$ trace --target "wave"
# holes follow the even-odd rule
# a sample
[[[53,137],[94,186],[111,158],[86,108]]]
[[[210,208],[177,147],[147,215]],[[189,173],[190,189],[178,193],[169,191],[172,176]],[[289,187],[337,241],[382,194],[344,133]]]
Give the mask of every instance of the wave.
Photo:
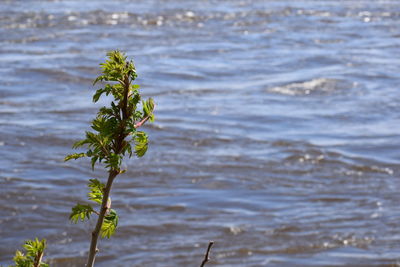
[[[322,78],[318,78],[307,81],[291,83],[286,85],[274,87],[267,90],[268,92],[286,95],[296,96],[297,95],[325,94],[329,94],[345,88],[350,86],[343,80],[338,79]]]

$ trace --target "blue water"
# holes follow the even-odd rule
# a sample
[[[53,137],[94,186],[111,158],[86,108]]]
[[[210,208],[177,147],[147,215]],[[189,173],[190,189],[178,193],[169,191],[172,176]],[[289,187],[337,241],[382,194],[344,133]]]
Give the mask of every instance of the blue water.
[[[400,74],[400,1],[212,1],[208,0],[122,1],[3,1],[0,7],[0,204],[3,212],[0,221],[0,264],[10,264],[14,253],[27,238],[46,238],[49,245],[44,258],[53,266],[84,266],[93,222],[75,225],[67,221],[70,209],[77,202],[86,203],[86,180],[95,177],[103,179],[107,176],[99,166],[93,173],[87,161],[63,162],[64,156],[72,152],[71,145],[83,136],[98,108],[107,103],[107,98],[97,105],[91,103],[92,81],[99,73],[99,66],[108,50],[120,49],[135,61],[143,94],[157,101],[156,123],[145,127],[150,137],[150,148],[145,158],[125,161],[128,172],[118,178],[112,192],[113,206],[120,214],[120,228],[112,239],[100,241],[96,266],[199,266],[209,241],[215,241],[208,266],[395,266],[400,262],[399,208]]]

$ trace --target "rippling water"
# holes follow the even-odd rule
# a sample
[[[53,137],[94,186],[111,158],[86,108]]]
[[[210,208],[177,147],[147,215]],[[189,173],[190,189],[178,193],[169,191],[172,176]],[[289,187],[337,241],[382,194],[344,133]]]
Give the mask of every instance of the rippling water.
[[[114,239],[101,241],[97,266],[199,266],[209,240],[216,241],[209,266],[395,266],[400,260],[399,155],[400,127],[400,6],[398,1],[235,1],[231,0],[93,1],[2,1],[0,7],[0,187],[2,215],[0,219],[0,264],[10,264],[14,252],[28,238],[41,237],[49,240],[47,259],[53,266],[83,266],[93,223],[73,225],[67,221],[70,209],[78,201],[85,201],[86,181],[93,177],[106,177],[99,167],[93,174],[86,161],[63,163],[63,157],[71,151],[71,144],[82,137],[99,105],[91,104],[92,80],[99,72],[98,67],[108,50],[121,49],[135,59],[144,95],[155,98],[158,105],[156,123],[147,127],[151,138],[151,147],[144,159],[127,161],[128,172],[117,179],[113,192],[113,204],[121,216],[119,229]]]

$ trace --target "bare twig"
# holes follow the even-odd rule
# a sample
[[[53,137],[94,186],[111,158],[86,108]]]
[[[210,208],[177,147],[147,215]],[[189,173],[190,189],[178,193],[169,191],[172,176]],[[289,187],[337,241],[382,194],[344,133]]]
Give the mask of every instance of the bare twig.
[[[210,241],[205,255],[203,260],[200,266],[200,267],[204,267],[206,263],[210,260],[209,255],[211,248],[214,243],[213,241]]]

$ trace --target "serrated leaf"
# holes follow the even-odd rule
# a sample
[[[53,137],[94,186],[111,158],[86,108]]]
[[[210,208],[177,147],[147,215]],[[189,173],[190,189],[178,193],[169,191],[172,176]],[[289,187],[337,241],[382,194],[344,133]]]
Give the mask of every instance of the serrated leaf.
[[[97,90],[93,96],[92,101],[95,103],[99,100],[100,96],[105,92],[104,88],[101,88]]]
[[[42,254],[44,250],[46,247],[46,240],[44,239],[40,241],[39,242],[38,238],[35,238],[35,240],[27,240],[23,246],[26,250],[27,252],[27,256],[34,257],[38,254]]]
[[[149,116],[154,110],[154,105],[155,107],[154,100],[151,98],[150,98],[146,101],[142,101],[143,111],[143,112],[145,116]]]
[[[33,264],[32,259],[31,259],[24,255],[21,251],[17,250],[15,256],[14,255],[13,260],[15,263],[16,264],[15,267],[31,267]],[[15,266],[10,266],[13,267]]]
[[[78,204],[72,208],[72,211],[69,217],[69,218],[72,222],[77,223],[79,219],[80,220],[83,222],[86,219],[90,219],[91,214],[95,211],[93,209],[90,205]]]
[[[101,230],[101,234],[102,238],[106,238],[105,237],[109,238],[114,234],[118,224],[118,220],[119,218],[115,210],[111,209],[109,214],[106,215],[103,222]]]
[[[102,202],[103,196],[103,192],[105,185],[102,183],[97,179],[90,179],[89,182],[88,186],[90,190],[90,191],[88,194],[89,200],[91,200],[97,203],[101,204]]]
[[[135,134],[134,140],[135,144],[135,154],[139,157],[143,157],[146,152],[148,148],[148,141],[147,134],[141,131],[137,131]]]
[[[150,122],[154,122],[155,118],[154,114],[151,114],[149,117]]]
[[[102,81],[106,78],[104,77],[106,76],[103,75],[99,76],[94,80],[93,84],[94,86],[97,82]]]
[[[132,149],[130,143],[127,143],[126,145],[126,149],[129,155],[130,158],[132,155]]]
[[[75,160],[79,158],[85,157],[87,155],[84,153],[76,153],[68,155],[64,158],[64,161],[68,161],[72,159],[76,159]]]
[[[91,165],[93,171],[94,169],[95,164],[99,157],[95,156],[94,155],[91,159]]]
[[[75,149],[80,147],[83,146],[83,145],[88,143],[88,140],[86,139],[82,140],[81,140],[74,143],[72,147],[73,148]]]
[[[19,257],[24,257],[24,255],[21,251],[17,250],[15,256],[16,257],[21,258]]]
[[[118,154],[112,153],[108,156],[110,157],[105,161],[106,165],[106,167],[116,170],[119,169],[120,166],[122,162],[122,156]]]

